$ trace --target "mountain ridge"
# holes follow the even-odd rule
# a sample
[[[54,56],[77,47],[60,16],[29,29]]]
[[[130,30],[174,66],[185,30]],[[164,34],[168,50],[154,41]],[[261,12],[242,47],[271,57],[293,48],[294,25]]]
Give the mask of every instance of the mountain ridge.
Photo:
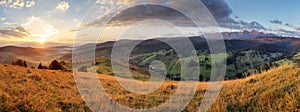
[[[264,32],[259,32],[255,30],[250,31],[246,30],[239,32],[225,32],[221,33],[224,39],[248,39],[252,38],[265,37],[280,37],[276,35],[276,34]]]

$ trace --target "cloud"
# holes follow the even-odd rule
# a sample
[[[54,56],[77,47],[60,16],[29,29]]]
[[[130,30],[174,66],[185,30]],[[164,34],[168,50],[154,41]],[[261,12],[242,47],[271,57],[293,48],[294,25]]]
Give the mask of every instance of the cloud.
[[[283,29],[278,29],[277,31],[284,33],[290,33],[288,34],[295,33],[294,31],[290,31]]]
[[[266,30],[266,29],[263,25],[256,21],[253,21],[249,23],[243,21],[239,22],[243,25],[242,26],[241,28],[249,29],[253,29]]]
[[[175,23],[187,26],[192,23],[189,18],[185,17],[184,15],[173,9],[167,7],[155,5],[141,5],[143,6],[138,6],[132,7],[126,10],[119,13],[114,19],[111,23],[115,23],[121,21],[126,24],[131,24],[136,22],[137,21],[147,19],[158,19],[172,21]],[[224,18],[228,18],[232,11],[231,9],[224,0],[201,0],[203,3],[210,11],[217,21],[221,22],[220,21],[224,20]],[[111,1],[113,0],[98,0],[97,2],[99,5],[99,9],[103,11],[104,13],[108,15],[108,17],[104,17],[100,19],[94,21],[90,23],[86,24],[86,26],[96,26],[103,23],[101,23],[102,19],[104,19],[109,18],[110,14],[109,12],[123,7],[123,8],[129,5],[130,4],[134,4],[134,0],[127,0],[123,1],[119,0],[114,0],[114,2]],[[190,3],[191,4],[180,4],[185,2],[178,2],[170,1],[172,2],[179,6],[184,7],[182,8],[188,7],[192,9],[196,6],[195,5]],[[202,12],[196,12],[192,10],[188,11],[193,14],[201,16],[200,13]]]
[[[69,2],[65,1],[63,1],[59,3],[56,8],[58,10],[65,11],[69,9],[70,7]]]
[[[118,15],[108,24],[114,26],[119,26],[121,22],[121,25],[130,25],[138,21],[148,19],[156,19],[165,20],[174,24],[183,26],[187,26],[189,27],[194,26],[193,22],[188,18],[179,12],[173,9],[166,7],[155,5],[140,5],[142,6],[137,6],[129,8],[128,9],[118,13]],[[236,29],[242,29],[240,28],[249,29],[266,29],[263,25],[258,22],[254,21],[250,22],[241,21],[237,21],[231,18],[230,15],[232,14],[232,10],[229,6],[225,1],[226,0],[201,0],[205,6],[209,9],[211,13],[214,17],[221,27]],[[123,5],[117,4],[112,5],[113,7],[106,7],[111,5],[104,5],[105,4],[109,4],[111,3],[106,0],[102,0],[98,2],[100,5],[100,9],[109,11],[112,10],[116,10],[113,8],[124,7]],[[108,12],[107,16],[105,16],[99,19],[97,19],[88,23],[83,24],[84,27],[91,27],[89,26],[97,27],[102,24],[105,24],[101,22],[111,16]],[[193,10],[194,4],[178,4],[183,2],[173,2],[176,4],[177,3],[178,6],[184,7],[188,7],[191,9],[190,12],[191,14],[198,15],[201,19],[201,12],[196,12]],[[128,2],[122,4],[131,4],[128,1],[133,1],[131,0],[127,0],[127,1]],[[236,16],[237,20],[238,16]]]
[[[277,19],[274,20],[268,22],[270,22],[270,23],[282,25],[283,23],[283,22]]]
[[[234,17],[237,19],[239,19],[239,16],[235,15]]]
[[[22,9],[24,6],[25,5],[24,0],[18,0],[12,1],[14,0],[8,0],[7,2],[7,6],[11,8],[18,9]]]
[[[27,16],[28,23],[36,22],[40,21],[40,18],[35,16],[29,16],[28,18]]]
[[[300,27],[295,27],[295,30],[300,31]]]
[[[277,32],[279,35],[285,36],[296,37],[300,36],[300,32],[295,31],[291,31],[283,29],[278,29]]]
[[[9,29],[0,29],[0,37],[4,37],[9,38],[13,37],[18,38],[24,38],[29,36],[30,34],[30,32],[24,28],[20,26],[18,27],[17,27]]]
[[[295,27],[293,25],[286,23],[285,26],[291,27]]]
[[[26,2],[26,6],[27,8],[31,7],[35,5],[35,2],[33,1],[28,1]]]
[[[7,18],[4,17],[0,18],[1,21],[5,21],[6,19]]]
[[[229,17],[232,12],[232,10],[229,6],[225,1],[226,0],[201,0],[203,3],[210,11],[213,15],[217,21],[222,21],[222,19],[227,18]]]
[[[30,7],[34,6],[35,4],[36,3],[32,0],[33,1],[26,1],[26,2],[23,0],[0,0],[0,5],[3,5],[10,8],[17,9],[21,9],[25,7],[29,8]]]
[[[0,5],[5,5],[6,4],[6,0],[0,0]]]
[[[71,30],[68,31],[70,32],[77,32],[79,30],[75,29],[71,29]]]
[[[112,4],[115,5],[120,4],[127,5],[132,4],[135,2],[132,0],[96,0],[96,3],[102,5]]]
[[[268,29],[263,26],[263,25],[256,21],[248,22],[240,20],[240,21],[235,20],[231,18],[226,18],[228,19],[221,21],[223,22],[219,22],[219,24],[221,27],[233,29],[246,30],[266,30]]]
[[[19,23],[13,22],[5,22],[2,24],[7,25],[17,25]]]
[[[31,16],[27,17],[27,22],[20,25],[26,29],[30,30],[30,34],[31,33],[30,37],[34,38],[43,39],[47,39],[60,32],[59,31],[59,30],[54,27],[54,26],[50,24],[46,21],[39,17],[34,16]]]

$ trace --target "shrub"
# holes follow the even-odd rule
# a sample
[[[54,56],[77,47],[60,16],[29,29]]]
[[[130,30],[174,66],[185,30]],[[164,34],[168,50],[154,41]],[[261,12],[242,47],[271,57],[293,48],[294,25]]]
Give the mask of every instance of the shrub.
[[[48,67],[47,66],[43,66],[42,69],[48,69]]]
[[[26,61],[19,59],[18,60],[12,63],[12,65],[23,66],[23,67],[27,67],[27,65]]]

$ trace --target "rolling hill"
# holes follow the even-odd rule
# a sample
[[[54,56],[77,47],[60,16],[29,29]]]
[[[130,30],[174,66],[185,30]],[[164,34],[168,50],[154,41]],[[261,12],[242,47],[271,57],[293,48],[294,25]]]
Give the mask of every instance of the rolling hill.
[[[264,68],[268,68],[274,66],[273,63],[286,57],[292,56],[294,54],[300,51],[300,39],[296,38],[272,37],[259,37],[261,38],[245,39],[225,40],[225,44],[227,53],[227,70],[225,79],[231,79],[242,78],[249,75],[261,72]],[[149,46],[149,44],[141,45],[142,47],[138,46],[135,51],[133,51],[131,59],[131,63],[134,65],[140,66],[147,69],[150,63],[155,60],[159,60],[165,63],[169,74],[180,74],[180,65],[178,57],[174,49],[170,49],[154,50],[153,46]],[[211,57],[209,52],[207,43],[204,41],[199,41],[201,38],[194,37],[189,39],[193,39],[194,44],[197,51],[198,57],[199,55],[200,68],[202,72],[202,76],[207,79],[211,78],[210,77],[211,65]],[[134,54],[134,52],[139,52],[143,49],[152,49],[153,52],[147,53],[138,53]],[[164,42],[159,45],[156,46],[164,46]],[[195,42],[194,40],[199,40]]]
[[[26,60],[29,65],[31,66],[35,66],[35,67],[41,62],[46,65],[50,63],[52,60],[60,58],[65,55],[71,53],[70,48],[68,47],[61,46],[57,47],[45,48],[38,48],[24,47],[10,46],[6,46],[4,47],[0,47],[0,63],[4,63],[9,64],[18,59]]]
[[[227,52],[238,52],[248,50],[256,50],[260,52],[277,52],[281,53],[285,56],[292,55],[292,54],[300,51],[300,40],[299,38],[287,37],[257,37],[259,38],[234,39],[224,40]],[[131,53],[131,56],[135,56],[145,54],[166,50],[167,51],[172,49],[169,45],[163,42],[156,39],[151,39],[147,40],[122,40],[116,41],[119,43],[123,43],[117,46],[118,47],[125,50],[128,49],[128,46],[138,42],[140,42],[134,49]],[[111,42],[100,43],[94,44],[96,43],[87,44],[80,46],[76,49],[80,52],[79,53],[83,55],[87,53],[85,52],[90,52],[95,49],[95,56],[97,57],[106,58],[110,58],[111,56],[111,52],[116,42],[115,41],[109,41]],[[209,54],[208,45],[206,39],[202,37],[196,36],[198,37],[189,37],[189,38],[197,51],[205,54]],[[158,38],[158,39],[175,44],[181,45],[183,40],[178,37],[176,38]]]
[[[72,73],[59,71],[31,69],[17,66],[0,64],[0,111],[90,111],[81,98],[76,87]],[[300,68],[295,66],[288,65],[284,65],[265,72],[251,76],[247,78],[243,79],[229,81],[225,81],[222,91],[216,101],[212,106],[209,111],[299,111],[300,99]],[[155,92],[148,95],[140,95],[129,92],[120,86],[113,76],[105,75],[99,75],[99,79],[106,90],[113,99],[121,104],[132,108],[136,108],[140,109],[153,107],[158,105],[167,100],[175,91],[179,83],[175,81],[167,81]],[[197,111],[197,107],[200,103],[209,82],[199,82],[196,92],[192,101],[185,109],[184,111]]]
[[[300,38],[276,37],[259,37],[257,38],[245,38],[224,40],[228,57],[227,62],[227,70],[226,79],[233,79],[242,78],[261,71],[262,66],[270,66],[270,64],[277,61],[290,56],[300,51]],[[178,62],[177,54],[170,46],[163,42],[155,39],[152,39],[143,41],[135,47],[131,54],[130,65],[140,68],[141,73],[135,73],[138,74],[149,74],[143,71],[149,69],[149,64],[154,60],[161,60],[167,65],[168,73],[171,74],[180,75],[180,65]],[[17,59],[22,59],[27,61],[28,65],[36,67],[41,61],[43,65],[48,65],[54,58],[61,61],[72,62],[72,55],[69,47],[63,46],[54,47],[41,49],[42,48],[34,48],[22,47],[9,46],[0,48],[0,63],[10,63]],[[203,72],[202,76],[209,80],[210,74],[210,69],[211,65],[210,58],[210,52],[206,40],[201,37],[190,37],[199,57],[200,64],[200,68]],[[113,40],[108,42],[95,44],[87,44],[75,48],[81,51],[78,53],[84,57],[91,57],[86,55],[92,47],[96,47],[95,57],[108,60],[111,58],[111,52],[115,43]],[[125,50],[129,48],[126,47],[140,40],[119,40],[122,44],[118,46]],[[160,38],[161,40],[181,45],[180,44],[182,39],[178,38]],[[101,74],[101,70],[108,71],[103,69],[109,68],[106,66],[98,66],[97,69]]]

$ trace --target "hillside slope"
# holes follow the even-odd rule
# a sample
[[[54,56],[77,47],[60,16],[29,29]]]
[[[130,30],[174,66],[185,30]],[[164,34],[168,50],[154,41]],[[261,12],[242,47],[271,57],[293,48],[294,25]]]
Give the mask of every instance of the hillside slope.
[[[83,103],[77,90],[75,82],[72,73],[56,71],[41,70],[33,69],[29,69],[22,67],[15,66],[9,65],[2,65],[1,63],[0,68],[0,112],[7,111],[25,111],[29,112],[34,111],[79,111],[86,110],[88,109]]]
[[[289,65],[284,65],[277,68],[268,71],[261,74],[254,75],[245,79],[238,80],[234,81],[230,81],[226,82],[220,96],[219,97],[212,110],[215,111],[223,110],[232,111],[300,111],[300,68]]]
[[[51,61],[55,59],[63,59],[63,55],[64,56],[71,53],[70,48],[67,48],[62,46],[47,48],[38,48],[24,47],[10,46],[6,46],[4,47],[0,47],[0,63],[7,63],[9,64],[19,59],[26,60],[29,66],[33,66],[36,67],[40,62],[44,64],[50,64]],[[63,61],[65,60],[60,60]]]
[[[78,92],[72,73],[57,71],[31,69],[9,65],[4,65],[0,64],[0,111],[90,111],[85,105]],[[209,111],[300,111],[300,68],[287,65],[285,65],[266,72],[243,79],[230,81],[226,81],[220,95]],[[148,108],[156,106],[167,100],[176,90],[178,82],[170,81],[165,82],[162,87],[155,92],[148,95],[138,95],[127,91],[119,85],[113,76],[105,75],[99,75],[99,78],[109,94],[116,101],[124,105],[134,108]],[[204,95],[207,83],[203,82],[199,82],[198,88],[194,98],[185,110],[186,111],[197,111],[197,105],[199,105]]]

